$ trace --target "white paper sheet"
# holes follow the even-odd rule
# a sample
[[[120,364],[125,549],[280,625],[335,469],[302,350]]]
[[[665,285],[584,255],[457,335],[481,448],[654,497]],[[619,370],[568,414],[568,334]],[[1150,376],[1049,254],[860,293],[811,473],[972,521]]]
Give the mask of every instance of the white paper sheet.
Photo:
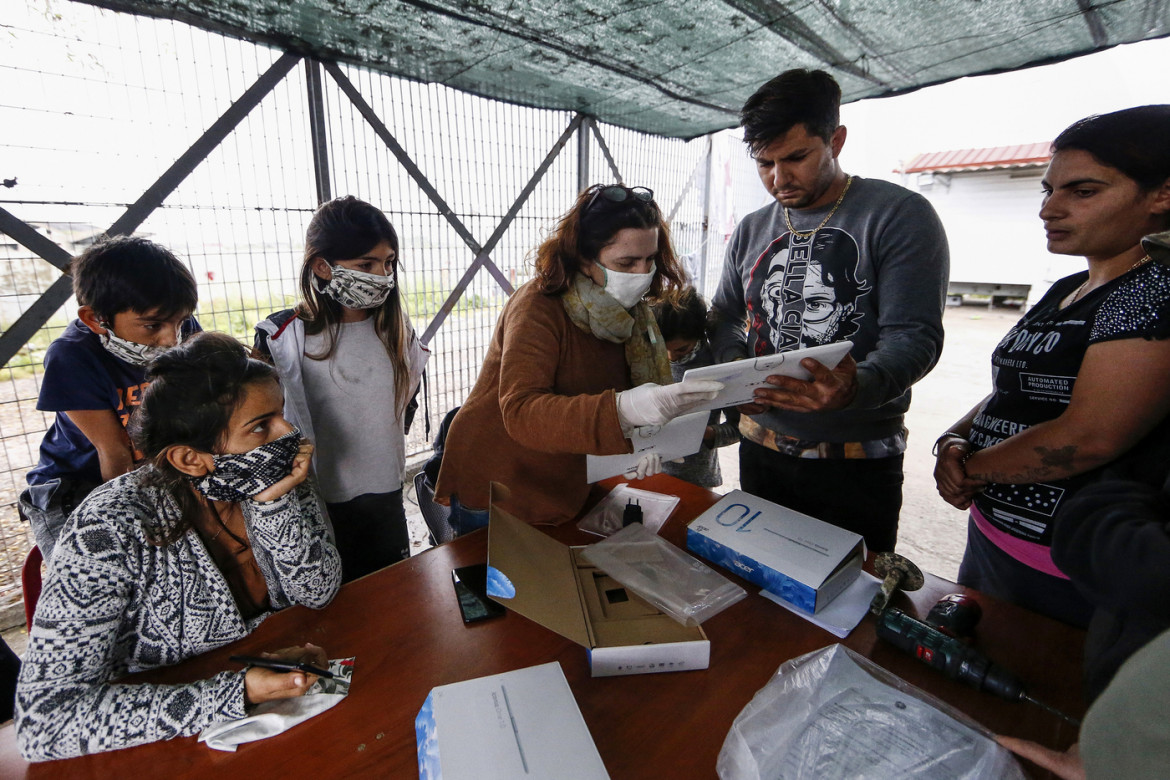
[[[702,438],[710,415],[706,412],[695,412],[677,418],[660,427],[646,427],[635,429],[632,439],[634,453],[608,456],[587,455],[587,481],[591,483],[626,473],[635,469],[640,458],[648,452],[658,452],[664,460],[672,460],[698,452],[702,445]]]
[[[751,403],[755,388],[765,385],[768,376],[779,375],[808,380],[812,375],[799,364],[803,358],[813,358],[833,369],[852,348],[853,344],[850,340],[825,345],[687,370],[683,378],[684,383],[693,380],[711,380],[723,383],[724,389],[713,399],[697,409],[710,410]]]
[[[840,594],[817,613],[810,613],[784,600],[777,595],[768,591],[762,591],[760,594],[840,638],[845,638],[860,622],[867,612],[873,597],[880,587],[880,580],[863,570],[856,579]]]

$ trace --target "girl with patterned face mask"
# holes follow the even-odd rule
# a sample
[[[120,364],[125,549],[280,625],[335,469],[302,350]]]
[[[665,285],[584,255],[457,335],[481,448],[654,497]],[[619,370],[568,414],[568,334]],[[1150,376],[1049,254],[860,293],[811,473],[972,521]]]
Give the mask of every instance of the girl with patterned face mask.
[[[405,437],[427,353],[419,342],[403,309],[399,285],[399,238],[389,220],[376,207],[352,197],[342,197],[322,205],[309,224],[300,276],[302,300],[295,308],[276,313],[257,326],[256,352],[274,365],[280,374],[290,421],[319,445],[313,459],[318,483],[327,506],[348,581],[401,560],[410,554],[402,491],[405,456]]]
[[[53,568],[41,594],[18,689],[18,743],[26,759],[45,760],[121,748],[199,731],[213,723],[241,718],[261,702],[301,696],[317,678],[304,672],[280,673],[260,668],[232,669],[182,686],[112,683],[129,669],[142,670],[173,664],[244,637],[272,611],[296,604],[318,609],[329,603],[341,583],[341,564],[308,477],[312,446],[282,417],[283,399],[274,368],[250,357],[236,340],[224,334],[203,332],[154,359],[147,377],[152,381],[131,421],[130,434],[147,463],[92,493],[70,516],[55,547]],[[310,645],[271,650],[280,658],[326,666],[324,649]],[[62,671],[60,652],[76,660]]]

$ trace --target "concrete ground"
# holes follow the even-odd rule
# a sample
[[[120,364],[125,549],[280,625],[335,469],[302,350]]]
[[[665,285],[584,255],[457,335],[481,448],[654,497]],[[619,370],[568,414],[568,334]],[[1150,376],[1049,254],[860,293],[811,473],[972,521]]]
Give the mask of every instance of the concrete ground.
[[[990,354],[997,343],[1021,315],[1016,309],[988,309],[985,305],[949,307],[945,315],[946,342],[941,361],[930,374],[916,385],[907,423],[910,434],[905,466],[904,498],[897,551],[915,561],[922,569],[951,580],[956,578],[966,538],[966,514],[949,506],[936,494],[932,473],[934,460],[930,453],[934,440],[990,391]],[[412,538],[412,555],[429,548],[426,530],[411,487],[407,491],[406,503]],[[720,451],[724,479],[723,492],[738,487],[738,465],[736,447],[727,447]],[[19,655],[23,653],[28,638],[24,626],[4,631],[2,636]]]

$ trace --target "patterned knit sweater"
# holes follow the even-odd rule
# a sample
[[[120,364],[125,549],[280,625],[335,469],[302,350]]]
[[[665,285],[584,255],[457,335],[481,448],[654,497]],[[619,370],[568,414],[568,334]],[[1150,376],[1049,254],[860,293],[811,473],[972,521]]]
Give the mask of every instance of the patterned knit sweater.
[[[110,683],[129,673],[178,663],[248,635],[270,612],[244,622],[224,578],[194,529],[168,546],[152,546],[143,529],[178,520],[178,507],[169,495],[142,484],[146,467],[112,480],[91,493],[66,524],[54,553],[54,568],[39,600],[17,690],[16,735],[21,755],[32,761],[65,758],[194,734],[213,723],[245,716],[243,671],[224,671],[209,679],[180,685]],[[338,554],[329,540],[314,494],[307,484],[266,504],[244,501],[242,507],[255,557],[268,585],[270,602],[276,610],[296,603],[319,609],[329,603],[340,586],[341,569]]]

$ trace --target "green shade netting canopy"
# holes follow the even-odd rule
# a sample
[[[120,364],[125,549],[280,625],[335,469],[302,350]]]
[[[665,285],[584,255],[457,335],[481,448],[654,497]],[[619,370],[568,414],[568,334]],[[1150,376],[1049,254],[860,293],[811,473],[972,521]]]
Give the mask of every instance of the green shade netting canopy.
[[[170,19],[326,59],[354,63],[409,79],[439,83],[475,94],[529,106],[579,111],[616,125],[662,136],[689,138],[736,125],[738,108],[759,85],[786,68],[826,68],[840,81],[846,101],[893,94],[965,76],[1014,69],[1170,34],[1170,4],[1162,0],[701,0],[432,0],[90,0],[95,6]]]

